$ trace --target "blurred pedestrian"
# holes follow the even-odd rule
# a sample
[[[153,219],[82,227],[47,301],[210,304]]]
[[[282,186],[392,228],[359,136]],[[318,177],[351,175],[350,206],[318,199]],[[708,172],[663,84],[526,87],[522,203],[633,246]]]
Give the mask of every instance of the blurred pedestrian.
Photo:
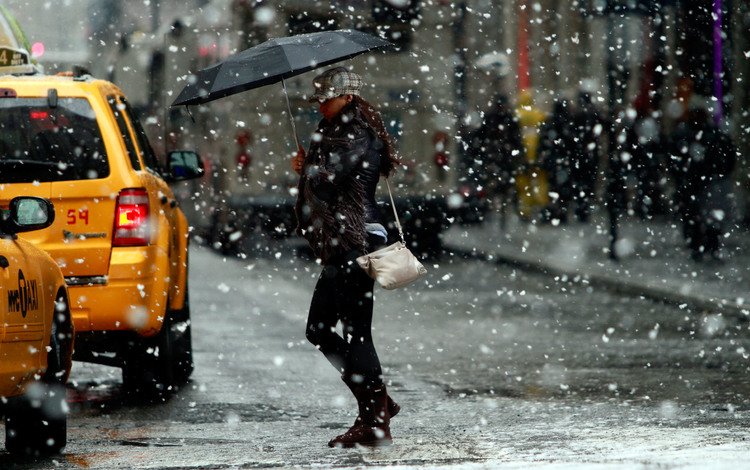
[[[686,119],[676,127],[672,141],[671,157],[676,166],[677,183],[676,194],[684,234],[693,259],[701,260],[706,253],[717,260],[720,256],[720,238],[727,230],[733,211],[733,201],[731,177],[736,161],[736,150],[728,135],[719,129],[710,119],[709,108],[703,99],[693,97]]]
[[[239,181],[243,183],[248,183],[250,176],[250,167],[253,161],[253,156],[250,148],[254,142],[252,131],[243,129],[237,133],[235,140],[237,145],[236,162],[236,167]]]
[[[459,157],[456,162],[458,171],[457,189],[469,211],[461,211],[460,218],[463,222],[475,222],[486,221],[493,209],[494,199],[486,192],[492,176],[487,168],[487,157],[480,134],[479,129],[482,114],[477,111],[471,111],[457,129],[457,151]]]
[[[609,223],[609,258],[616,261],[620,258],[618,247],[620,225],[622,220],[628,211],[628,186],[627,182],[628,174],[632,172],[633,153],[637,143],[633,128],[634,122],[629,118],[627,110],[619,110],[615,115],[611,131],[608,152],[606,176],[605,206],[607,211]]]
[[[634,136],[633,161],[637,186],[636,190],[635,213],[642,219],[649,219],[655,215],[665,213],[661,189],[664,140],[662,135],[660,122],[654,116],[653,112],[647,109],[637,110],[637,117],[633,125]]]
[[[503,94],[497,94],[490,103],[490,107],[485,114],[481,125],[470,137],[471,154],[476,156],[483,155],[481,161],[486,162],[483,171],[486,184],[486,192],[491,201],[492,206],[499,214],[501,226],[504,230],[507,220],[507,207],[512,200],[516,175],[524,155],[520,129],[517,121],[508,105],[508,100]]]
[[[552,114],[543,125],[540,133],[539,156],[539,166],[546,172],[548,183],[549,203],[545,211],[544,219],[550,221],[556,220],[560,223],[566,223],[568,219],[568,209],[572,196],[573,188],[571,178],[571,159],[575,148],[574,133],[571,121],[572,114],[569,101],[562,99],[554,101]]]
[[[433,135],[433,140],[434,152],[433,159],[436,169],[436,180],[440,183],[444,183],[447,179],[450,162],[449,139],[448,134],[442,131],[436,131]]]
[[[460,156],[459,161],[459,170],[462,177],[474,187],[480,186],[485,190],[487,186],[487,172],[485,168],[486,159],[486,155],[483,148],[479,128],[479,119],[478,117],[461,124],[457,133],[459,142],[458,151]]]
[[[400,408],[389,398],[383,378],[381,365],[374,346],[371,330],[373,311],[373,280],[355,262],[356,258],[385,244],[388,238],[375,201],[375,192],[380,176],[388,176],[398,164],[395,150],[378,111],[360,96],[362,81],[360,75],[338,66],[319,75],[312,81],[315,89],[310,101],[319,103],[323,118],[319,123],[307,153],[300,147],[291,167],[300,175],[295,211],[298,222],[297,232],[305,238],[323,266],[312,297],[307,324],[306,336],[342,375],[342,379],[357,400],[359,414],[354,424],[347,432],[332,439],[328,446],[382,445],[392,442],[389,424]],[[343,336],[336,333],[336,326],[341,321]]]
[[[586,92],[580,92],[578,98],[578,106],[573,118],[576,145],[573,154],[571,172],[575,205],[575,214],[577,219],[582,222],[588,222],[593,208],[595,189],[599,166],[600,144],[599,140],[604,127],[605,121],[602,115],[592,101],[591,96]]]

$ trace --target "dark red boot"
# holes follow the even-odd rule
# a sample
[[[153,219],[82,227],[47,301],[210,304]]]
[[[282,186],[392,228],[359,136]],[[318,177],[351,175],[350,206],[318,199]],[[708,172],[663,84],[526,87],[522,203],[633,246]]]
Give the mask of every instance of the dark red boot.
[[[392,399],[390,395],[386,394],[387,396],[387,402],[388,412],[391,418],[395,417],[400,411],[401,407]],[[345,375],[341,375],[342,380],[347,386],[356,398],[356,393],[355,388],[361,387],[352,381],[347,379]],[[355,421],[355,425],[361,422],[361,409]]]
[[[395,417],[400,411],[401,407],[392,399],[390,395],[387,395],[387,404],[388,412],[391,418]]]
[[[339,447],[350,448],[357,445],[370,446],[378,446],[389,445],[393,442],[389,427],[390,417],[388,409],[387,393],[384,386],[374,391],[363,387],[353,389],[360,409],[360,414],[358,421],[345,433],[336,437],[329,442],[329,447]]]

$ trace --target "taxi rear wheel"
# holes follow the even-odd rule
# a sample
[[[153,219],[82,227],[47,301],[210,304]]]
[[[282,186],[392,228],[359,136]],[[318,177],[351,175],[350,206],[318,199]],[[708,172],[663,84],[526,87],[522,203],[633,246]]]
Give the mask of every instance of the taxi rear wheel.
[[[152,401],[165,399],[179,387],[187,382],[193,370],[192,341],[189,299],[186,292],[185,306],[180,310],[168,311],[162,329],[155,337],[136,340],[131,343],[122,369],[123,385],[127,393]]]
[[[52,455],[60,453],[67,443],[67,406],[65,402],[65,389],[61,384],[50,385],[39,381],[29,386],[26,393],[10,406],[5,415],[6,448],[11,454],[22,456],[41,456]]]
[[[192,342],[191,323],[189,317],[186,321],[180,321],[170,322],[170,329],[172,356],[172,364],[171,364],[173,380],[173,385],[180,386],[188,382],[194,368],[192,350]]]
[[[186,288],[184,307],[179,310],[170,311],[168,315],[172,347],[173,359],[173,371],[174,385],[179,386],[184,385],[189,379],[194,369],[192,345],[192,339],[189,294],[188,287],[186,281],[185,290]]]
[[[42,380],[48,384],[55,384],[66,385],[72,365],[73,333],[72,323],[66,295],[64,292],[59,292],[55,304],[55,309],[53,313],[53,318],[50,342],[47,357],[47,369]]]
[[[122,369],[123,386],[126,393],[134,397],[150,401],[164,400],[172,393],[174,380],[172,368],[173,356],[173,348],[171,338],[169,317],[167,316],[161,331],[154,338],[139,338],[132,341],[129,345],[127,354]]]

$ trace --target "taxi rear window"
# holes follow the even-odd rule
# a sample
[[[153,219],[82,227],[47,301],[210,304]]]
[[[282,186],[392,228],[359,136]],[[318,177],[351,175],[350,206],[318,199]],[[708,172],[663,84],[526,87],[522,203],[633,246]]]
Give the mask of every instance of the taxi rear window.
[[[110,174],[109,165],[95,113],[85,98],[60,98],[55,108],[50,107],[46,98],[2,98],[0,102],[0,183],[45,182],[104,178]]]

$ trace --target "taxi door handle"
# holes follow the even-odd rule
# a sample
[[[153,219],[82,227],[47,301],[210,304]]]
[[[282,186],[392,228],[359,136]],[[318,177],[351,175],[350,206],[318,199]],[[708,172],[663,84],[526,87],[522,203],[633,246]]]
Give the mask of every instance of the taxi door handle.
[[[4,256],[0,255],[0,268],[2,268],[4,269],[9,267],[10,265],[8,259]]]

